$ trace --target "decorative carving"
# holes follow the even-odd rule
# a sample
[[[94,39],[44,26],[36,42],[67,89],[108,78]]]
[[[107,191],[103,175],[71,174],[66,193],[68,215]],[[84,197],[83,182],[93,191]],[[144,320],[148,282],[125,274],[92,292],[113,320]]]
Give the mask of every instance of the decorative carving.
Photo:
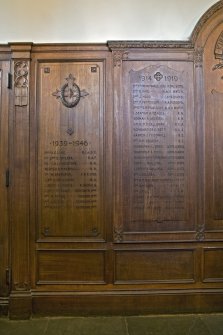
[[[49,236],[50,230],[50,228],[49,227],[45,227],[44,230],[43,235],[45,236]]]
[[[118,51],[114,51],[113,54],[113,61],[114,67],[120,67],[123,59],[127,59],[128,57],[128,52],[127,52],[123,50],[116,50]]]
[[[223,67],[223,31],[222,31],[218,38],[217,42],[216,42],[214,54],[215,54],[215,58],[218,59],[219,59],[219,63],[214,66],[212,70],[215,71],[213,70],[222,69]]]
[[[192,34],[191,37],[191,41],[194,43],[196,40],[201,30],[204,25],[209,19],[213,15],[218,11],[222,9],[223,7],[223,1],[219,1],[211,7],[201,18],[198,22],[194,29]]]
[[[68,128],[67,131],[67,133],[71,136],[74,132],[73,128]]]
[[[117,243],[121,243],[123,240],[123,234],[122,227],[115,227],[114,232],[114,241]]]
[[[108,41],[108,45],[111,50],[119,49],[138,48],[176,48],[191,49],[193,48],[193,44],[189,41],[190,42],[184,41]]]
[[[99,236],[100,234],[97,228],[95,226],[92,230],[92,235],[95,237]]]
[[[68,108],[72,108],[76,106],[79,102],[81,97],[84,97],[90,94],[84,90],[80,90],[79,86],[75,83],[75,78],[72,74],[68,74],[70,75],[66,78],[67,83],[64,84],[61,88],[62,89],[57,89],[52,95],[56,97],[58,99],[60,99],[63,105]]]
[[[15,101],[15,105],[18,106],[27,106],[28,104],[28,81],[29,69],[28,62],[26,61],[19,61],[15,63],[14,68],[14,81]]]
[[[154,78],[158,81],[162,80],[163,76],[160,72],[156,72],[154,76]]]
[[[195,68],[202,68],[203,66],[203,52],[204,52],[203,48],[197,48],[194,53],[194,60]]]
[[[197,231],[196,240],[201,241],[203,241],[205,238],[205,224],[200,224],[199,226],[198,224]]]
[[[20,282],[21,283],[15,282],[14,285],[16,291],[25,291],[29,290],[29,286],[27,282],[24,283]]]

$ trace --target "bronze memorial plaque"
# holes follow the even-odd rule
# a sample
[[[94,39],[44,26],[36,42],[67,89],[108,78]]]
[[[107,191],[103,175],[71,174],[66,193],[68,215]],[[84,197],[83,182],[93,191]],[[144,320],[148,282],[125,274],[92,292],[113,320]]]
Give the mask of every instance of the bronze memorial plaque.
[[[103,154],[103,118],[102,73],[103,69],[100,64],[82,63],[56,63],[40,65],[41,79],[39,87],[38,130],[38,208],[39,221],[42,235],[48,237],[58,236],[63,237],[97,237],[101,235],[101,224],[103,213],[103,183],[103,170],[102,166]]]
[[[193,230],[194,224],[194,207],[195,203],[194,194],[194,187],[196,178],[195,167],[195,126],[194,117],[193,94],[188,84],[189,80],[193,80],[193,74],[190,64],[175,64],[153,64],[140,69],[126,71],[125,84],[129,89],[125,91],[123,123],[124,127],[123,144],[124,159],[123,166],[124,191],[125,231],[148,231]]]

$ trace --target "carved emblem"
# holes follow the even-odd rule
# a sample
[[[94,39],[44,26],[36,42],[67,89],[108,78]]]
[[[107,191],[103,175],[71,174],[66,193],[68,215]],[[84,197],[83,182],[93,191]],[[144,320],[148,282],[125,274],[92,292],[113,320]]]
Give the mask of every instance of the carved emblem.
[[[18,106],[27,106],[28,104],[28,77],[29,71],[28,62],[24,61],[19,61],[15,63],[14,68],[14,80],[15,100],[15,105]]]
[[[69,74],[68,78],[66,78],[67,83],[64,84],[61,88],[62,89],[57,89],[52,95],[56,97],[58,99],[60,99],[63,105],[68,108],[72,108],[76,106],[80,102],[80,98],[89,95],[89,93],[84,90],[80,90],[79,86],[75,83],[75,79],[73,75],[71,74]]]
[[[154,78],[158,81],[162,80],[163,76],[160,72],[156,72],[154,76]]]
[[[68,128],[67,131],[67,133],[71,136],[74,132],[73,128]]]
[[[213,70],[222,69],[223,67],[223,32],[221,32],[220,36],[219,36],[215,46],[215,52],[214,50],[215,56],[215,58],[219,60],[219,63],[215,65],[214,66],[212,70],[215,71]]]

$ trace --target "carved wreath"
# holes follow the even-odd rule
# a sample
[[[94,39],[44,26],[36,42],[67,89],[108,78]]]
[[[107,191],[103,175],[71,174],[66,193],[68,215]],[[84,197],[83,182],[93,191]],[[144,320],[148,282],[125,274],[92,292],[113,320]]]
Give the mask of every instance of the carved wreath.
[[[75,77],[71,74],[69,74],[69,75],[66,79],[67,82],[60,88],[62,89],[57,89],[52,95],[54,96],[58,99],[60,99],[63,105],[68,108],[72,108],[76,106],[80,102],[80,98],[89,95],[89,93],[84,90],[80,90],[79,86],[75,83]]]

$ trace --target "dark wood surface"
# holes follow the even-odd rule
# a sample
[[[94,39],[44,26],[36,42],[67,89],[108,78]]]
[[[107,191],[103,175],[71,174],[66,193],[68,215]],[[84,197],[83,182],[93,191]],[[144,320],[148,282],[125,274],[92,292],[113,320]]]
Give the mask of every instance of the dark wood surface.
[[[29,318],[32,313],[41,315],[166,313],[223,311],[223,216],[222,195],[223,189],[222,168],[223,128],[222,124],[223,32],[223,0],[207,12],[198,23],[190,40],[186,42],[111,41],[107,44],[37,45],[30,43],[12,43],[6,47],[0,46],[1,71],[0,158],[1,263],[0,268],[0,306],[8,306],[11,318]],[[13,84],[11,89],[7,88],[7,72],[12,72]],[[6,188],[5,179],[8,167],[10,174],[10,185]]]

